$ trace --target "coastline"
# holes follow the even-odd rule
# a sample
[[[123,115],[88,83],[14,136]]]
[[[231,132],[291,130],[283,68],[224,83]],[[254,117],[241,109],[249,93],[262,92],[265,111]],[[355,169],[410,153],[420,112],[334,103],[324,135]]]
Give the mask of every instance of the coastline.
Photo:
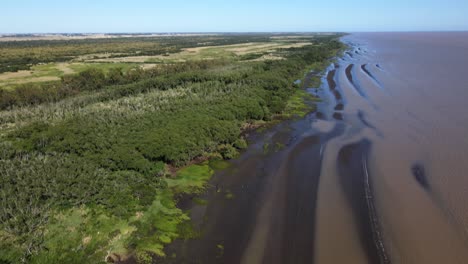
[[[319,76],[322,81],[326,80],[326,73],[324,66],[322,71],[307,71],[302,80],[301,85],[298,91],[307,91],[301,98],[305,104],[300,113],[282,115],[264,124],[260,128],[256,128],[246,138],[250,145],[238,158],[226,161],[230,164],[220,170],[215,171],[213,177],[206,182],[207,189],[200,195],[186,194],[178,205],[189,214],[197,235],[188,239],[178,239],[167,246],[168,256],[156,258],[162,263],[178,263],[189,260],[180,255],[180,248],[192,248],[188,255],[193,254],[198,257],[202,255],[211,256],[216,255],[227,263],[250,263],[241,260],[242,254],[235,256],[231,253],[227,257],[225,250],[226,246],[223,242],[213,246],[206,245],[204,241],[213,241],[212,236],[219,236],[225,230],[233,229],[225,239],[234,240],[244,240],[238,235],[248,233],[254,224],[253,219],[257,209],[246,206],[245,202],[264,199],[264,190],[270,183],[262,181],[271,181],[258,174],[252,175],[258,165],[268,160],[275,160],[274,165],[268,165],[271,174],[284,158],[293,162],[296,158],[286,158],[294,152],[298,153],[293,155],[305,155],[304,152],[313,153],[310,157],[316,156],[312,171],[320,172],[320,157],[322,150],[316,139],[304,139],[311,142],[298,145],[299,135],[294,135],[290,129],[295,124],[302,126],[317,113],[316,103],[322,101],[317,93],[317,82],[312,79]],[[229,242],[230,246],[234,246],[240,253],[247,242],[243,243]],[[255,181],[255,189],[248,190],[249,181]],[[244,224],[235,229],[231,224],[237,221]],[[284,181],[285,171],[283,171],[282,176],[278,176],[280,181]],[[133,258],[121,263],[135,263]],[[318,174],[315,180],[315,185],[318,189]],[[308,258],[310,254],[304,253],[304,259]],[[331,59],[326,65],[333,63],[335,59]],[[249,198],[243,197],[247,190]],[[306,219],[314,219],[313,214]],[[257,245],[265,242],[252,242]],[[211,263],[204,259],[202,263]],[[243,200],[238,204],[237,199]],[[249,180],[249,175],[254,177]],[[263,173],[267,173],[263,167]],[[276,200],[275,195],[271,199]],[[297,171],[299,177],[301,172]],[[295,188],[293,184],[290,188]]]

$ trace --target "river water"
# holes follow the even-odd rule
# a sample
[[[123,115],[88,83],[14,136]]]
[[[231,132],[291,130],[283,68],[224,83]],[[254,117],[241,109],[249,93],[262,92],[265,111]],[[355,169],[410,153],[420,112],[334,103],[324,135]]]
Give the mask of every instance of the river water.
[[[316,93],[323,99],[318,111],[298,120],[286,121],[263,133],[251,135],[249,149],[227,169],[216,174],[204,198],[208,200],[208,205],[190,203],[183,205],[189,210],[195,226],[201,229],[200,238],[184,241],[177,241],[168,247],[167,263],[306,263],[328,264],[339,263],[468,263],[468,113],[465,102],[468,97],[468,33],[357,33],[343,37],[342,41],[350,45],[350,50],[327,69],[320,88],[308,87],[309,92]]]

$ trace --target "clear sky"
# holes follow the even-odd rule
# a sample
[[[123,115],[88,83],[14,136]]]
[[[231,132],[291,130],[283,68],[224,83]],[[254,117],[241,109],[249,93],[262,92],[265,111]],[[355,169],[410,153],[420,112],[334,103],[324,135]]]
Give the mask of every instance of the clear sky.
[[[284,31],[422,31],[431,30],[468,30],[468,0],[294,0],[281,1],[273,0],[238,0],[234,1],[212,0],[186,1],[176,0],[52,0],[1,0],[0,5],[0,33],[46,33],[79,32],[99,33],[108,32],[233,32]]]

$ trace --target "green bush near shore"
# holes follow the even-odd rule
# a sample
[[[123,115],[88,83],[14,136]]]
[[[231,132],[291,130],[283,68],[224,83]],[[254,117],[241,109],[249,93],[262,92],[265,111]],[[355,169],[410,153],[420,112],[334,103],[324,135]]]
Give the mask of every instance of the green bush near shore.
[[[223,169],[226,165],[207,162],[184,167],[195,159],[216,156],[228,159],[236,156],[239,150],[246,147],[246,142],[240,137],[243,123],[261,120],[267,121],[286,111],[286,115],[300,115],[305,111],[304,100],[305,92],[292,86],[295,79],[301,78],[304,68],[319,62],[323,63],[336,54],[342,46],[331,36],[317,40],[319,44],[282,50],[284,60],[259,62],[204,61],[171,65],[144,71],[108,73],[93,69],[64,79],[56,90],[52,89],[48,100],[21,99],[20,103],[7,106],[0,114],[0,263],[100,263],[110,254],[123,258],[131,254],[146,258],[149,253],[164,256],[164,246],[183,235],[180,226],[189,220],[188,215],[176,207],[177,194],[202,192],[214,169]],[[35,88],[24,87],[24,98],[34,98]],[[169,175],[168,168],[182,168],[173,176]],[[65,95],[55,93],[61,89],[68,91]]]

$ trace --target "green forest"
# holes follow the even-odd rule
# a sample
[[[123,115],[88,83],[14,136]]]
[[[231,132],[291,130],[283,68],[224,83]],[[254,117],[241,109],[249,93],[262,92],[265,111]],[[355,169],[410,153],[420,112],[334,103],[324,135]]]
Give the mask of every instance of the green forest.
[[[164,246],[177,239],[189,239],[197,234],[191,230],[188,214],[175,206],[181,194],[202,193],[206,183],[217,168],[211,160],[225,160],[234,158],[248,145],[241,130],[247,123],[265,122],[297,115],[302,111],[311,111],[305,105],[303,97],[307,95],[294,81],[302,78],[309,70],[322,71],[344,47],[337,39],[339,35],[311,35],[312,45],[278,50],[283,59],[273,60],[255,60],[259,55],[246,55],[237,60],[222,59],[189,61],[160,65],[149,70],[136,67],[128,69],[114,68],[107,70],[90,68],[75,74],[62,76],[61,81],[22,85],[10,90],[0,90],[0,263],[97,263],[132,255],[141,263],[150,263],[152,256],[165,257]],[[177,37],[163,38],[159,41],[144,38],[108,40],[83,40],[64,43],[43,41],[0,43],[0,49],[8,51],[8,56],[2,56],[0,72],[27,69],[37,63],[65,61],[76,55],[103,52],[153,54],[163,54],[198,45],[221,45],[270,40],[270,35]],[[54,53],[43,52],[52,46],[57,47]],[[25,48],[32,50],[30,56],[24,53]]]

